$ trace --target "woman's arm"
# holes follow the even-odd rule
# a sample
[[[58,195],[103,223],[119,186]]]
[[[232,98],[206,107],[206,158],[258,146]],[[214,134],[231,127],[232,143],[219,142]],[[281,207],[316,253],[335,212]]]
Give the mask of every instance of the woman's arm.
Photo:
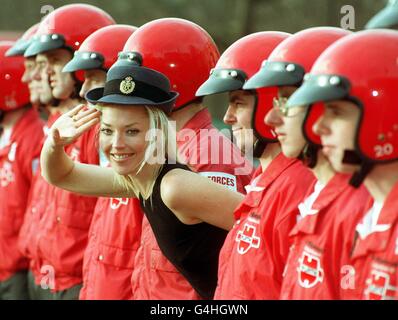
[[[235,209],[243,200],[244,196],[242,194],[230,190],[225,187],[195,173],[180,169],[176,169],[167,173],[164,177],[161,184],[161,196],[163,201],[169,208],[183,223],[190,224],[194,224],[200,222],[206,222],[229,231],[233,226],[235,221],[233,213]]]
[[[75,141],[85,132],[99,122],[100,113],[94,109],[83,111],[83,105],[75,108],[61,116],[53,125],[43,147],[41,154],[41,163],[42,175],[46,181],[58,187],[69,191],[86,195],[110,197],[129,197],[127,192],[122,186],[115,184],[115,173],[111,168],[107,168],[75,162],[65,153],[64,148]]]

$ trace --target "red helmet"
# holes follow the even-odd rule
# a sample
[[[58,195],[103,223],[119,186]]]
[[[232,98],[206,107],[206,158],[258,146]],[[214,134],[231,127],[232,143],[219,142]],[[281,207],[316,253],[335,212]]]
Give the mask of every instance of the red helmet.
[[[33,37],[36,33],[38,30],[40,24],[38,23],[37,23],[26,31],[22,36],[6,53],[7,58],[8,57],[15,56],[23,56],[26,50],[29,46]]]
[[[287,106],[312,104],[318,102],[326,102],[345,99],[354,102],[360,109],[361,115],[357,130],[355,145],[355,152],[360,158],[363,163],[378,163],[398,160],[398,111],[397,107],[398,69],[397,59],[398,55],[398,32],[388,30],[369,30],[359,32],[340,40],[327,49],[319,58],[313,67],[310,74],[305,77],[305,81],[301,88],[294,93],[288,101]]]
[[[11,111],[22,107],[28,104],[30,100],[30,96],[28,88],[26,84],[22,83],[21,79],[24,72],[24,58],[20,56],[14,57],[6,57],[5,54],[16,42],[2,41],[0,44],[0,111]]]
[[[73,52],[79,49],[80,46],[89,35],[101,28],[115,23],[112,17],[102,10],[94,6],[83,4],[70,4],[57,9],[45,17],[45,18],[40,24],[37,34],[28,48],[25,53],[25,57],[33,56],[51,50],[63,48],[70,50]]]
[[[219,93],[237,90],[241,90],[246,80],[252,76],[259,68],[263,60],[268,58],[277,45],[290,36],[290,34],[281,32],[260,32],[251,34],[240,39],[230,46],[222,55],[217,63],[216,67],[212,71],[209,78],[202,85],[197,92],[197,96],[202,96]],[[275,136],[271,133],[271,128],[264,123],[265,116],[272,106],[272,101],[277,93],[276,88],[271,89],[266,89],[256,90],[257,96],[257,100],[252,120],[253,129],[257,137],[265,142],[276,142]]]
[[[199,87],[207,78],[210,71],[215,65],[219,57],[219,52],[216,45],[211,37],[206,31],[196,24],[186,20],[175,18],[166,18],[152,21],[139,28],[130,38],[127,42],[124,48],[124,52],[136,52],[141,54],[143,66],[159,71],[168,77],[172,86],[172,90],[176,91],[180,94],[174,109],[178,109],[190,103],[196,99],[195,92]]]
[[[245,83],[244,88],[249,90],[267,87],[286,86],[294,86],[299,87],[302,83],[305,73],[309,71],[316,60],[324,50],[337,40],[351,33],[351,32],[339,28],[327,27],[317,27],[301,31],[291,36],[276,47],[267,60],[264,61],[260,70],[250,79]],[[316,115],[307,114],[306,121],[303,122],[303,129],[304,135],[308,141],[314,144],[320,145],[320,138],[312,130],[312,126],[320,115],[318,111]],[[314,111],[319,109],[314,107]]]
[[[63,72],[73,72],[82,70],[99,69],[106,71],[108,71],[113,64],[117,61],[118,53],[123,50],[124,45],[128,39],[137,29],[136,27],[125,25],[111,25],[98,30],[89,36],[82,44],[78,51],[75,51],[74,58],[64,67]]]

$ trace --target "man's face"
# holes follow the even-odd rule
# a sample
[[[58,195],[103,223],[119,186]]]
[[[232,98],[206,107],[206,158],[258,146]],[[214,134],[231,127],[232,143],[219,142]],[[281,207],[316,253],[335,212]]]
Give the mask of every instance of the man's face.
[[[80,93],[79,92],[80,97],[84,99],[87,92],[94,89],[104,86],[106,81],[106,72],[102,70],[98,69],[93,69],[95,70],[89,70],[85,71],[85,80],[82,86]]]
[[[255,96],[250,92],[242,90],[238,90],[229,92],[229,105],[225,115],[224,116],[224,123],[231,126],[232,131],[237,145],[244,154],[248,147],[252,148],[253,144],[255,140],[252,128],[252,118],[254,110],[255,100]]]
[[[314,130],[321,138],[323,148],[322,151],[329,160],[335,170],[344,173],[352,173],[358,170],[358,165],[351,165],[343,163],[344,154],[346,150],[354,150],[355,144],[356,129],[359,120],[360,112],[359,107],[350,102],[338,100],[325,104],[325,112],[314,125]]]
[[[33,75],[34,80],[38,82],[40,85],[38,90],[40,103],[43,105],[50,105],[54,98],[52,93],[52,89],[50,85],[49,76],[47,71],[48,67],[48,61],[46,56],[42,54],[36,55],[36,66],[34,70]]]
[[[269,111],[265,118],[266,124],[274,128],[274,131],[281,145],[282,151],[286,157],[293,158],[297,158],[303,150],[306,144],[306,141],[303,135],[302,129],[306,108],[303,106],[299,106],[287,109],[285,107],[286,101],[294,92],[298,88],[287,86],[278,87],[278,98],[276,101],[274,108]]]
[[[53,96],[57,99],[61,100],[65,100],[71,97],[75,89],[76,82],[73,77],[72,73],[63,73],[62,71],[64,67],[72,58],[72,53],[65,49],[55,49],[57,50],[52,50],[43,54],[47,60],[47,73],[48,73]]]
[[[32,58],[26,58],[24,62],[25,70],[21,80],[22,80],[23,83],[27,84],[30,92],[30,102],[34,105],[38,105],[40,102],[39,95],[40,97],[40,81],[35,80],[34,78],[34,74],[36,66],[36,62],[34,57]]]

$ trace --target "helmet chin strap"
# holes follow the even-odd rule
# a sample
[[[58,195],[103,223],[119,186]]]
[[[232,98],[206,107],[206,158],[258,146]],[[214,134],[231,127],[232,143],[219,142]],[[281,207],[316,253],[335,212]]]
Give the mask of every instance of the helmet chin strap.
[[[53,98],[53,99],[50,103],[51,106],[54,107],[59,107],[59,106],[61,102],[61,100],[59,99]]]
[[[374,167],[374,163],[368,162],[363,162],[359,171],[355,172],[351,178],[349,184],[356,188],[357,188],[361,185],[366,177],[369,173]]]
[[[342,163],[346,164],[355,165],[360,165],[364,162],[363,161],[355,151],[351,150],[344,150],[344,154],[343,158]]]
[[[351,150],[345,150],[344,152],[343,163],[346,164],[356,165],[360,165],[360,167],[359,171],[355,172],[352,176],[349,182],[349,184],[356,188],[357,188],[362,184],[366,177],[373,168],[374,167],[374,163],[361,159],[357,153],[355,151]]]
[[[318,158],[318,151],[320,150],[320,146],[308,142],[305,146],[303,150],[300,154],[298,158],[300,160],[308,167],[312,169],[316,166]]]
[[[254,142],[253,149],[253,157],[256,158],[260,158],[264,152],[266,148],[268,143],[259,139],[258,138],[256,142]]]

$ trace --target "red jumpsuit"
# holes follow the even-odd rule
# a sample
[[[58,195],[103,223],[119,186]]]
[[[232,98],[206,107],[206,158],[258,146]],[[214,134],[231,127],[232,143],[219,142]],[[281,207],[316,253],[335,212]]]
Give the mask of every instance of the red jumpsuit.
[[[131,280],[131,276],[134,265],[135,255],[141,240],[141,234],[143,213],[142,213],[139,200],[135,198],[125,198],[119,199],[99,198],[95,210],[92,223],[90,228],[88,244],[84,254],[83,269],[83,287],[80,293],[80,300],[132,300]]]
[[[36,285],[46,284],[54,292],[66,290],[74,286],[82,283],[82,269],[83,257],[87,244],[88,233],[97,199],[93,197],[87,197],[79,195],[48,185],[40,175],[36,177],[31,195],[23,230],[20,235],[20,248],[31,260],[30,268],[34,275]],[[94,129],[79,138],[76,142],[66,147],[65,151],[73,160],[91,164],[99,164],[96,137],[96,130]],[[53,115],[49,122],[49,127],[58,117]]]
[[[285,270],[281,293],[281,299],[310,300],[335,300],[340,299],[340,288],[345,272],[344,264],[350,253],[355,227],[363,213],[368,200],[371,197],[364,186],[357,190],[349,185],[350,176],[340,174],[336,174],[329,182],[320,193],[311,207],[299,206],[301,218],[291,232],[290,236],[292,244]]]
[[[235,212],[236,223],[228,235],[220,254],[218,284],[215,295],[215,299],[225,300],[236,299],[278,299],[280,295],[282,276],[289,250],[289,233],[295,224],[297,219],[299,203],[303,200],[309,189],[315,182],[315,178],[310,170],[299,161],[295,159],[287,159],[281,152],[271,163],[264,172],[259,168],[256,179],[252,182],[251,190]]]
[[[44,123],[40,120],[38,112],[32,108],[25,113],[14,126],[8,144],[4,148],[0,149],[0,281],[4,281],[10,278],[18,271],[28,269],[28,261],[18,249],[17,243],[20,230],[23,222],[33,175],[38,168],[41,142],[43,138],[43,127]]]
[[[342,299],[388,300],[393,299],[398,300],[398,184],[397,182],[383,204],[376,225],[373,226],[371,231],[364,233],[359,231],[361,226],[366,218],[366,213],[363,219],[356,228],[356,233],[353,240],[354,244],[347,268],[352,268],[351,272],[352,278],[351,286],[342,289]],[[369,209],[372,205],[373,199],[368,204]]]

